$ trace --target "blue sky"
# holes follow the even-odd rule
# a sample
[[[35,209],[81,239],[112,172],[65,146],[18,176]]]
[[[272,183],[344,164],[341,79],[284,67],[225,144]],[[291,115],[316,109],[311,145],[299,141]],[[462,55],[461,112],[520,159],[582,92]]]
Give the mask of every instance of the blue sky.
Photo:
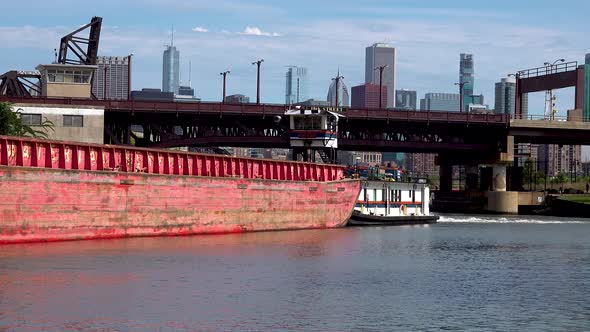
[[[590,1],[499,0],[495,1],[431,0],[316,1],[222,0],[211,1],[181,0],[140,0],[119,1],[105,0],[87,3],[67,0],[11,2],[2,5],[4,14],[0,23],[0,73],[11,69],[30,70],[40,63],[51,62],[61,36],[86,23],[95,15],[104,17],[99,55],[126,55],[134,52],[133,88],[161,87],[162,51],[170,39],[171,27],[174,23],[175,42],[181,53],[182,81],[188,80],[188,62],[192,61],[192,85],[203,100],[219,100],[221,93],[220,71],[231,70],[228,80],[228,94],[243,93],[255,99],[256,69],[250,63],[262,57],[262,102],[284,102],[284,74],[288,65],[306,66],[311,73],[310,94],[317,99],[325,99],[330,80],[339,68],[349,88],[364,81],[364,48],[375,42],[390,42],[398,48],[397,88],[415,89],[421,97],[427,92],[457,92],[453,83],[458,80],[459,52],[473,53],[475,58],[476,93],[483,93],[488,104],[493,107],[494,83],[507,74],[518,70],[540,66],[545,62],[560,58],[581,62],[590,48],[588,14],[590,10]],[[559,115],[565,115],[565,110],[573,107],[573,89],[557,91]],[[542,114],[544,93],[531,96],[531,114]]]

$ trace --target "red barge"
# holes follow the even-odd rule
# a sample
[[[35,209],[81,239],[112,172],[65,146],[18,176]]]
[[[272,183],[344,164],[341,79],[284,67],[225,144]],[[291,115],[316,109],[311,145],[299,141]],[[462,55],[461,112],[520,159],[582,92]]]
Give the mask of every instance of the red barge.
[[[345,225],[353,210],[360,188],[360,181],[344,179],[344,166],[232,157],[176,151],[78,143],[0,136],[0,244],[144,236],[164,236],[341,227]]]

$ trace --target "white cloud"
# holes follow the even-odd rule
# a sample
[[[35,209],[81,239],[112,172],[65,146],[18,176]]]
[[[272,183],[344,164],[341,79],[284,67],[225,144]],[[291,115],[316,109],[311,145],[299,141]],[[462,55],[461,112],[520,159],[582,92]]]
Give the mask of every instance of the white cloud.
[[[240,34],[247,35],[264,36],[268,36],[275,37],[282,36],[278,33],[274,32],[265,32],[260,29],[261,28],[247,26],[243,32],[239,33]]]
[[[193,27],[192,31],[201,33],[205,33],[209,31],[209,30],[203,27],[198,26],[194,28]]]

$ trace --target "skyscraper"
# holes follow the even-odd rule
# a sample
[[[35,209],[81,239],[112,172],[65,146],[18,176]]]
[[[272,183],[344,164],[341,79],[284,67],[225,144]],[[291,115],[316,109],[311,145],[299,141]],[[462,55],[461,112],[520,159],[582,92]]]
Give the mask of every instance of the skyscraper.
[[[110,99],[127,100],[129,95],[129,56],[97,56],[97,68],[92,86],[92,93],[99,99]],[[106,92],[105,89],[105,83],[106,85]]]
[[[516,83],[514,79],[508,78],[502,78],[501,81],[495,84],[495,107],[494,112],[498,114],[513,115],[515,111]],[[528,94],[523,94],[523,114],[528,114]]]
[[[180,78],[179,65],[179,52],[174,45],[169,45],[163,54],[163,70],[162,87],[162,91],[167,92],[173,92],[174,94],[178,94]]]
[[[473,54],[460,53],[460,74],[459,81],[463,86],[463,104],[464,108],[462,111],[467,110],[470,103],[477,104],[473,101],[473,97],[475,83],[474,68],[474,63]]]
[[[331,84],[327,96],[327,100],[331,105],[336,106],[346,107],[350,106],[350,99],[349,95],[348,90],[342,78],[338,79],[338,105],[336,105],[336,84],[337,80],[333,79]],[[337,76],[338,77],[340,76],[339,72]]]
[[[294,66],[290,66],[286,73],[286,90],[285,97],[286,95],[285,103],[288,105],[299,103],[309,99],[308,94],[308,83],[309,81],[307,68],[303,67]]]
[[[386,106],[388,108],[393,108],[395,104],[395,84],[396,62],[396,50],[392,45],[383,43],[376,43],[366,48],[365,79],[365,83],[380,85],[380,74],[379,69],[374,69],[381,66],[388,66],[383,70],[382,85],[387,87],[388,100]]]
[[[417,102],[417,93],[413,90],[404,89],[400,90],[396,90],[396,102],[395,107],[400,109],[411,110],[416,110]]]

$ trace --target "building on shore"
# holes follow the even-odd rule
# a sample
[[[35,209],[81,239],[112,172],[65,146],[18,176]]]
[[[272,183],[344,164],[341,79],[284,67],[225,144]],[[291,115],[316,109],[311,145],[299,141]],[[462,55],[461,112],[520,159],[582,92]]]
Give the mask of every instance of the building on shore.
[[[568,145],[544,144],[545,145],[538,145],[537,170],[546,174],[552,178],[561,174],[577,174],[582,171],[581,166],[581,146]]]
[[[352,87],[351,90],[352,97],[351,100],[351,107],[356,108],[372,108],[376,109],[380,107],[380,102],[383,109],[387,103],[388,97],[387,92],[388,89],[384,86],[381,87],[381,95],[379,89],[379,85],[367,83],[357,86]]]
[[[349,151],[338,151],[338,160],[340,164],[352,166],[373,166],[382,164],[382,153],[378,152]]]
[[[180,85],[179,88],[178,94],[174,95],[174,99],[175,101],[184,102],[196,102],[200,101],[200,98],[196,98],[194,95],[194,90],[192,87],[188,86],[184,86]]]
[[[411,175],[416,176],[424,177],[425,176],[430,177],[439,175],[439,167],[435,164],[435,160],[436,154],[428,153],[406,153],[406,168]]]
[[[460,106],[460,95],[455,93],[426,93],[424,98],[420,100],[420,110],[433,111],[445,111],[450,112],[457,111],[458,113]]]
[[[52,122],[52,130],[45,130],[49,139],[100,144],[104,143],[104,107],[100,106],[45,105],[27,103],[21,104],[15,102],[12,106],[12,110],[19,113],[23,124],[35,127],[35,129],[43,130],[43,124],[47,121]],[[50,64],[46,65],[39,65],[37,69],[41,77],[41,96],[49,98],[56,97],[64,98],[91,99],[91,87],[92,76],[96,73],[97,66],[68,64]]]
[[[399,90],[396,90],[396,96],[395,100],[396,100],[395,108],[399,109],[410,110],[416,110],[417,104],[417,92],[414,90],[403,89]]]
[[[234,94],[232,95],[226,96],[224,101],[225,103],[234,104],[246,104],[250,102],[250,98],[242,94]]]
[[[92,85],[92,92],[94,96],[99,99],[124,100],[129,99],[130,80],[130,56],[97,56],[97,68]]]

